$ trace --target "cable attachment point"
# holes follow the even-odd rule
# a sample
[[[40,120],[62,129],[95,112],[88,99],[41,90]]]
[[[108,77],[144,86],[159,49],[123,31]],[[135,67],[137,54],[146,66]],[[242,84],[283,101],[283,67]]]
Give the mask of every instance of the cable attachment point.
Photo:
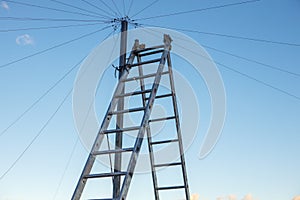
[[[115,70],[114,73],[114,77],[117,78],[117,71],[120,71],[120,67],[118,66],[116,67],[113,63],[112,66]]]
[[[129,70],[127,66],[127,64],[125,67],[121,66],[115,66],[113,63],[112,66],[115,70],[114,73],[114,77],[117,78],[117,71],[119,72],[123,71],[122,70],[123,67],[128,73],[129,71]]]

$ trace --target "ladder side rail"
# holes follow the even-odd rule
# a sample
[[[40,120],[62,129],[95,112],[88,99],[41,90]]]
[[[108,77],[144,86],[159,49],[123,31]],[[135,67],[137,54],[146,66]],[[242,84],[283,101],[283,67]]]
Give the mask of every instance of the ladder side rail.
[[[186,200],[190,200],[189,188],[188,184],[185,160],[184,153],[182,138],[179,115],[178,109],[176,96],[175,89],[174,79],[172,69],[172,64],[170,56],[170,54],[168,54],[167,57],[168,68],[169,72],[170,84],[172,95],[172,100],[174,112],[175,117],[177,134],[179,147],[180,157],[182,165],[182,169],[183,179],[185,187],[185,190]]]
[[[120,194],[119,200],[125,200],[129,189],[130,184],[136,164],[143,140],[144,135],[146,127],[148,126],[148,123],[155,98],[158,88],[161,77],[161,74],[165,65],[170,48],[170,45],[165,45],[165,48],[160,61],[156,76],[152,87],[152,91],[149,98],[141,124],[141,128],[138,133],[137,138],[137,139],[134,146],[134,150],[130,158],[129,164],[127,169],[127,173],[124,179]]]
[[[150,162],[151,170],[153,186],[154,192],[155,200],[159,200],[159,194],[157,190],[155,189],[158,187],[157,178],[154,165],[155,164],[154,161],[153,148],[151,144],[152,140],[152,136],[149,124],[149,122],[147,128],[146,126],[147,138],[148,147]],[[142,65],[139,65],[138,68],[139,72],[139,76],[142,77],[144,75]],[[144,89],[145,91],[145,83],[144,79],[140,79],[140,84],[142,92]],[[146,96],[144,92],[142,95],[143,106],[145,107],[146,105]],[[141,63],[141,55],[140,57],[138,53],[137,58],[138,63]]]
[[[109,114],[113,111],[116,106],[119,99],[114,97],[120,95],[124,87],[125,82],[124,81],[127,77],[129,73],[129,69],[126,68],[125,72],[124,70],[124,73],[120,79],[116,88],[110,104],[107,111],[104,119],[102,122],[101,127],[98,132],[97,135],[96,139],[91,150],[85,165],[74,192],[72,196],[71,200],[79,200],[82,194],[82,193],[87,181],[84,177],[90,173],[96,158],[96,157],[97,156],[93,155],[93,152],[98,150],[99,149],[104,137],[103,131],[107,129],[109,125],[112,116]],[[132,64],[134,60],[135,56],[135,55],[134,51],[132,51],[128,60],[128,65]]]

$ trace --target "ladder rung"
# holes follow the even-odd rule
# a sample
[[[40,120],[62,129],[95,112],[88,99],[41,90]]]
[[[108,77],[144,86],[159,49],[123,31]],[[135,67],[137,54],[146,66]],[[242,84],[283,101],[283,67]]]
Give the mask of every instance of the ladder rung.
[[[109,198],[106,198],[102,199],[87,199],[90,200],[114,200],[116,199]]]
[[[159,45],[151,47],[138,50],[135,51],[135,53],[139,53],[151,50],[159,49],[160,48],[164,48],[164,45]]]
[[[138,76],[130,78],[124,80],[124,82],[132,81],[142,79],[153,77],[155,77],[157,73],[153,73],[145,75],[142,76]],[[165,71],[160,74],[162,75],[170,73],[168,72],[170,71]]]
[[[146,89],[148,90],[138,91],[137,91],[129,93],[123,93],[125,94],[115,96],[115,98],[117,98],[129,96],[135,95],[148,93],[152,91],[151,89]]]
[[[136,112],[145,110],[145,107],[141,107],[139,108],[135,108],[123,110],[115,111],[108,113],[114,115],[115,114],[119,114],[132,112]]]
[[[128,174],[125,172],[115,172],[113,173],[107,173],[95,174],[91,174],[84,176],[85,179],[92,178],[103,178],[107,177],[120,176]]]
[[[170,116],[172,117],[167,117],[154,119],[150,119],[149,122],[154,122],[168,120],[177,118],[174,116]]]
[[[115,129],[107,130],[103,131],[104,134],[114,133],[119,132],[131,131],[140,129],[140,126],[135,126],[131,127],[128,127],[119,129]]]
[[[108,150],[102,151],[97,151],[93,152],[93,155],[98,155],[109,154],[120,153],[133,151],[133,148],[125,148],[123,149]]]
[[[166,190],[177,189],[181,189],[186,187],[184,186],[169,186],[167,187],[160,187],[155,189],[158,190]]]
[[[151,142],[151,145],[161,144],[174,142],[178,142],[178,139],[172,139],[174,140],[169,140],[159,141]]]
[[[164,52],[164,49],[160,49],[162,50],[151,51],[151,52],[144,53],[137,55],[141,57],[155,54]]]
[[[179,162],[174,162],[176,163],[171,163],[157,164],[153,166],[155,167],[164,167],[173,166],[180,165],[183,163]]]
[[[172,96],[173,95],[171,92],[170,94],[158,95],[154,98],[156,99],[163,98]],[[149,100],[149,97],[147,97],[146,100]]]
[[[155,59],[147,61],[137,63],[129,65],[129,67],[135,67],[136,66],[149,64],[153,63],[158,62],[162,59],[160,58],[156,59]]]

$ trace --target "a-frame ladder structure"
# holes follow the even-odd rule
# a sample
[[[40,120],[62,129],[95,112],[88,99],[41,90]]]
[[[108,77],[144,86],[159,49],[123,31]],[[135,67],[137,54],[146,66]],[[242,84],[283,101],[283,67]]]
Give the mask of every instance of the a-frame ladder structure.
[[[107,200],[125,200],[127,196],[129,188],[135,169],[145,135],[147,136],[147,142],[149,153],[155,199],[160,200],[160,191],[183,190],[185,195],[186,200],[190,200],[189,191],[184,154],[180,124],[178,107],[177,105],[170,53],[172,40],[169,35],[164,35],[164,44],[157,46],[145,48],[145,45],[140,45],[137,39],[125,65],[125,70],[120,78],[107,111],[88,158],[73,194],[72,200],[80,200],[87,182],[91,179],[112,178],[112,180],[119,178],[121,184],[118,193],[113,192],[112,197],[104,198]],[[116,168],[109,173],[94,173],[92,169],[98,156],[104,155],[111,156],[121,156],[125,153],[130,153],[130,157],[125,171]],[[135,140],[133,146],[125,148],[115,146],[112,150],[111,146],[107,149],[100,149],[102,142],[108,134],[125,134],[131,131],[136,131]],[[154,149],[156,145],[162,145],[165,144],[176,144],[179,153],[177,161],[170,163],[157,163],[154,154]],[[153,140],[150,123],[169,121],[174,119],[175,138],[165,138],[162,140]],[[180,174],[174,174],[174,176],[182,176],[182,183],[178,185],[159,185],[157,170],[162,167],[180,167]],[[162,99],[165,98],[171,98],[172,106],[172,116],[162,116],[158,118],[152,118],[151,113],[156,99]],[[122,124],[122,128],[118,128],[112,129],[110,125],[113,121],[113,117],[134,113],[141,113],[140,123],[136,126],[127,126]],[[142,104],[140,107],[126,108],[122,110],[118,110],[117,106],[119,101],[131,96],[140,96]],[[159,85],[163,76],[165,76],[169,79],[170,87],[170,91],[165,94],[158,94]],[[140,87],[139,90],[129,91],[125,91],[125,85],[132,81],[137,81]],[[149,65],[154,66],[158,66],[156,72],[147,74],[144,69]],[[132,77],[127,76],[133,68],[138,68],[138,76]],[[150,78],[154,79],[149,90],[145,85],[145,80]],[[101,188],[99,188],[99,194],[101,194]],[[158,57],[153,59],[154,55]]]

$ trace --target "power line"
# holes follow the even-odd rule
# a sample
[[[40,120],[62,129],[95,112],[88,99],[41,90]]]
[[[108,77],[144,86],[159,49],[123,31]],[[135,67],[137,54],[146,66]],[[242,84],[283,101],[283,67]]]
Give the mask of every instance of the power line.
[[[263,85],[273,89],[284,94],[294,98],[297,100],[300,100],[300,97],[288,92],[284,90],[267,83],[263,81],[249,75],[232,68],[225,65],[219,62],[214,62],[217,64],[222,67],[227,69],[231,71],[241,75],[247,78],[257,82]]]
[[[297,100],[300,100],[300,97],[286,91],[270,84],[256,78],[244,73],[230,67],[217,61],[213,60],[210,58],[202,55],[197,52],[194,51],[183,46],[176,44],[177,46],[186,50],[198,56],[200,56],[207,60],[208,60],[219,65],[220,66],[225,68],[231,71],[241,75],[249,79],[261,84],[279,92],[286,95],[291,97]],[[152,30],[146,31],[148,30],[143,29],[143,31],[147,32],[150,34],[155,35],[149,31],[155,32],[159,32],[158,31]],[[179,38],[179,39],[183,40],[180,38]],[[158,35],[157,37],[159,37]]]
[[[118,7],[114,1],[115,0],[111,0],[114,6],[118,13],[121,18],[122,16],[122,15]]]
[[[160,0],[156,0],[152,1],[149,5],[146,6],[142,9],[130,17],[132,18],[136,16],[142,12],[149,8],[153,5],[159,1]]]
[[[63,9],[59,9],[43,6],[37,5],[21,2],[10,0],[6,0],[6,2],[17,4],[30,7],[34,7],[48,10],[61,12],[70,14],[74,14],[78,15],[91,17],[96,18],[104,18],[96,15],[94,15],[86,14],[78,12],[62,10]]]
[[[26,147],[16,159],[4,173],[0,176],[0,180],[2,180],[14,167],[24,155],[32,145],[38,138],[43,132],[45,129],[56,115],[68,98],[72,92],[73,89],[71,89],[60,103],[59,105],[50,117],[41,128]]]
[[[284,42],[278,41],[274,41],[265,39],[253,38],[240,36],[232,35],[223,34],[210,32],[205,32],[192,30],[184,29],[176,29],[179,30],[188,32],[192,32],[202,34],[218,36],[230,38],[237,39],[247,40],[252,41],[268,43],[284,45],[300,47],[300,44]]]
[[[256,82],[268,87],[279,92],[294,98],[297,100],[300,100],[300,97],[297,96],[284,90],[270,84],[256,78],[245,73],[239,71],[219,62],[206,57],[199,54],[197,54],[215,63],[220,66],[229,70],[245,77]],[[190,52],[192,52],[191,49]]]
[[[79,137],[77,136],[76,140],[72,148],[71,153],[69,157],[65,167],[62,174],[61,179],[60,177],[59,183],[54,194],[53,199],[54,200],[55,200],[61,186],[63,180],[67,171],[67,168],[68,170],[70,164],[75,152],[77,145],[79,141]]]
[[[75,148],[79,140],[78,136],[77,139],[77,140],[73,148],[70,156],[68,160],[67,165],[66,165],[62,176],[59,182],[59,185],[55,193],[54,198],[55,199],[61,185],[63,179],[66,173],[66,171],[70,164],[71,158],[72,158],[74,154]],[[82,132],[82,131],[85,126],[90,112],[93,104],[95,100],[93,100],[90,104],[86,115],[82,125],[80,129],[80,132]],[[109,154],[110,166],[111,171],[113,170],[111,154],[110,156]],[[113,47],[111,52],[110,57],[111,59],[111,57],[116,45],[116,41],[114,41]],[[109,138],[107,134],[106,136],[107,144],[109,149],[110,149]],[[103,40],[105,40],[115,32],[113,31],[107,35]],[[97,91],[99,86],[99,84],[96,90]]]
[[[101,24],[105,24],[102,22],[97,22],[99,23],[82,24],[63,25],[59,26],[55,26],[39,27],[33,27],[25,28],[11,29],[7,29],[1,30],[0,28],[0,32],[13,32],[17,31],[32,30],[46,30],[50,29],[67,28],[73,27],[92,26]]]
[[[267,67],[271,69],[286,73],[292,75],[299,77],[300,77],[300,74],[298,73],[293,72],[277,67],[267,64],[261,62],[248,58],[231,53],[223,50],[218,49],[205,45],[202,44],[203,47],[214,50],[214,51],[222,53],[228,55],[244,60]]]
[[[62,183],[63,180],[65,176],[67,169],[68,169],[71,162],[71,160],[73,156],[77,145],[79,140],[79,139],[78,135],[75,143],[73,147],[70,155],[66,165],[63,171],[63,173],[61,177],[57,188],[54,195],[53,200],[55,200]],[[88,110],[86,114],[82,125],[79,131],[80,134],[83,130],[85,126],[90,112],[93,104],[95,101],[95,99],[92,100],[90,104]],[[113,170],[112,165],[112,159],[110,153],[109,156],[111,172]],[[116,41],[114,41],[114,43],[110,56],[109,61],[111,58],[111,57],[116,45]],[[106,36],[103,40],[104,41],[115,32],[113,30],[111,33]],[[110,149],[109,140],[108,135],[106,135],[106,137],[109,149]],[[97,91],[99,86],[98,84],[96,91]]]
[[[276,41],[264,39],[258,38],[246,37],[234,35],[225,34],[210,32],[206,32],[194,30],[188,29],[178,28],[165,26],[161,26],[149,24],[142,23],[144,24],[140,24],[138,25],[143,25],[156,27],[173,29],[174,30],[188,32],[202,34],[216,36],[224,37],[228,38],[245,40],[259,42],[274,44],[281,45],[285,45],[289,46],[300,47],[300,44],[294,43],[284,42],[280,41]]]
[[[71,153],[64,169],[61,177],[59,181],[58,187],[57,187],[55,192],[54,195],[53,200],[55,200],[62,183],[63,180],[65,176],[67,169],[68,169],[71,162],[71,160],[73,156],[77,145],[79,141],[79,136],[77,135],[76,141],[72,149]],[[89,108],[86,115],[85,116],[83,123],[79,131],[80,134],[82,132],[84,127],[85,127],[88,117],[92,107],[93,107],[94,100],[90,103]]]
[[[279,92],[294,98],[297,100],[300,100],[300,97],[297,96],[284,90],[270,84],[256,78],[245,73],[239,71],[217,61],[211,59],[207,57],[203,56],[199,54],[196,54],[209,60],[219,65],[220,66],[229,70],[245,77],[256,82],[268,87]],[[189,52],[194,52],[190,50],[185,48],[185,49],[191,51]],[[183,46],[182,48],[184,48]],[[195,51],[194,53],[196,53]]]
[[[2,180],[14,167],[24,155],[32,145],[38,138],[56,115],[68,98],[72,92],[73,91],[73,87],[67,94],[61,102],[57,108],[46,122],[42,127],[31,141],[22,152],[10,166],[0,177],[0,180]],[[50,90],[51,90],[60,82],[77,66],[81,63],[83,59],[72,68],[56,83],[53,88],[50,88]],[[45,95],[50,92],[49,90],[47,91],[46,91]],[[73,156],[73,151],[75,151],[75,146],[74,149],[72,150],[72,154]],[[78,141],[77,140],[75,145],[76,145]],[[43,94],[42,97],[43,99]],[[38,101],[40,101],[39,99]],[[71,160],[70,158],[69,160]]]
[[[129,8],[127,12],[127,16],[129,16],[133,3],[133,0],[131,0],[129,6]]]
[[[20,120],[35,106],[46,96],[61,82],[75,69],[79,66],[79,64],[86,58],[83,58],[77,63],[73,66],[60,78],[48,89],[35,101],[26,109],[13,121],[4,129],[1,131],[0,136],[0,137],[4,134],[13,126]],[[104,40],[105,40],[115,31],[113,31],[105,37]],[[114,43],[114,47],[115,49],[115,45]]]
[[[111,27],[112,26],[107,26],[103,28],[81,36],[67,41],[43,50],[26,56],[15,60],[5,64],[1,65],[0,64],[0,69],[3,68],[4,68],[16,63],[27,59],[44,53],[57,48],[68,44],[79,40],[92,35],[99,32]]]
[[[126,14],[126,9],[125,4],[125,0],[122,1],[123,5],[123,12],[125,16]]]
[[[204,8],[196,9],[185,11],[178,12],[166,14],[159,15],[155,16],[140,18],[135,20],[135,21],[139,21],[153,19],[165,17],[174,16],[178,15],[187,14],[191,13],[204,11],[209,10],[217,9],[227,7],[240,5],[245,4],[252,3],[260,1],[261,0],[248,0],[250,1],[246,1],[235,3],[226,4],[217,6],[210,7]]]
[[[77,9],[81,11],[88,12],[86,13],[91,13],[96,15],[101,16],[105,18],[109,19],[112,17],[108,16],[94,12],[86,9],[82,8],[66,3],[56,0],[49,0],[54,2],[60,4],[73,8]]]
[[[92,7],[93,7],[109,15],[110,15],[112,14],[103,9],[98,6],[96,6],[96,5],[85,0],[80,0],[91,6]]]
[[[116,47],[117,41],[118,40],[114,40],[113,48],[112,49],[108,60],[111,60],[113,53]],[[108,154],[110,165],[110,169],[112,173],[113,171],[112,156],[111,154]],[[109,141],[109,137],[108,134],[106,134],[106,138],[108,149],[108,150],[112,150],[111,149]],[[96,91],[98,91],[100,85],[98,85]],[[113,31],[111,34],[107,36],[107,38],[113,33]],[[107,65],[109,64],[111,63],[107,63]],[[113,179],[112,180],[113,182]]]
[[[118,13],[112,9],[109,5],[105,3],[106,2],[102,0],[98,0],[102,2],[101,3],[111,11],[116,14],[114,15],[117,16],[118,16]]]
[[[48,89],[35,101],[26,109],[13,121],[3,130],[1,131],[0,136],[0,137],[4,134],[13,126],[20,120],[30,111],[45,97],[60,83],[73,71],[77,68],[84,59],[84,58],[77,63],[73,66],[61,77]]]
[[[23,17],[0,17],[0,20],[17,21],[47,21],[64,22],[99,22],[108,23],[112,20],[87,20],[73,19],[51,18],[39,18]]]

